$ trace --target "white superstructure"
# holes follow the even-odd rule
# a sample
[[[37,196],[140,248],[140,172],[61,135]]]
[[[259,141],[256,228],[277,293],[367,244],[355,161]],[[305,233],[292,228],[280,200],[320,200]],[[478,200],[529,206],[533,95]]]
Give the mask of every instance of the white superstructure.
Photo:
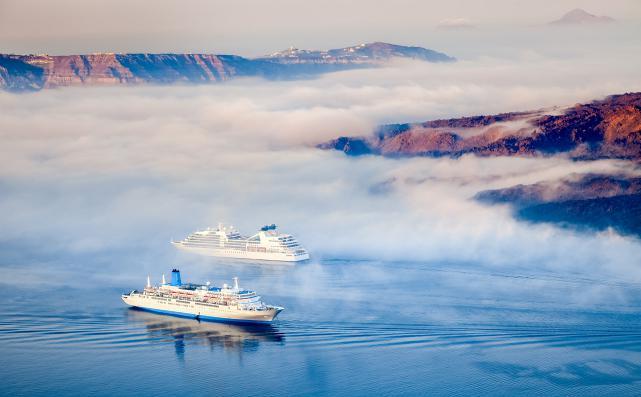
[[[135,290],[122,296],[123,301],[128,305],[149,311],[213,321],[253,323],[271,323],[284,308],[268,305],[262,302],[260,297],[254,291],[241,289],[235,277],[233,287],[225,284],[221,287],[213,287],[208,283],[204,285],[187,283],[183,284],[178,270],[173,269],[171,283],[166,283],[163,275],[162,283],[158,286],[152,286],[148,276],[147,284],[143,291]]]
[[[306,249],[301,246],[293,236],[286,234],[281,234],[276,231],[276,225],[263,226],[259,232],[249,237],[243,236],[231,226],[227,227],[220,223],[216,229],[210,228],[192,233],[182,241],[172,241],[172,244],[178,248],[211,256],[247,259],[294,262],[309,259],[309,255]]]

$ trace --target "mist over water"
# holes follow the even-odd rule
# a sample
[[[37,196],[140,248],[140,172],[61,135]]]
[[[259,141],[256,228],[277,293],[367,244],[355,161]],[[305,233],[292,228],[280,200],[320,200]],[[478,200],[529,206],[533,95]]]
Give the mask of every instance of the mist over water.
[[[99,396],[111,390],[99,368],[122,380],[122,392],[164,394],[185,390],[200,395],[213,388],[227,394],[237,391],[250,395],[308,394],[323,390],[328,394],[397,394],[401,387],[409,395],[492,394],[494,381],[514,392],[530,387],[548,394],[631,394],[640,376],[638,333],[641,284],[640,241],[610,232],[594,234],[514,221],[507,207],[485,207],[471,199],[478,191],[535,182],[583,172],[640,172],[622,161],[575,162],[560,158],[356,158],[317,149],[313,145],[340,135],[368,134],[376,124],[532,109],[589,100],[610,94],[640,89],[635,62],[603,68],[595,61],[567,76],[575,61],[530,58],[506,62],[491,59],[448,65],[399,64],[383,69],[338,73],[307,81],[285,82],[242,80],[215,86],[60,89],[24,95],[0,94],[0,157],[0,269],[4,272],[0,336],[2,355],[15,364],[0,371],[16,390],[36,374],[55,390],[79,393],[63,381],[71,379]],[[287,307],[273,328],[257,329],[200,323],[126,310],[119,293],[143,286],[148,273],[156,283],[175,266],[182,268],[185,281],[223,283],[238,275],[243,286],[257,290],[267,302]],[[297,237],[312,254],[312,261],[294,266],[251,265],[175,252],[168,242],[220,221],[232,223],[247,235],[271,222]],[[31,372],[24,352],[48,352]],[[32,384],[28,394],[45,394],[48,388]],[[54,371],[56,360],[70,363]],[[163,363],[141,368],[140,362]],[[179,379],[168,387],[164,379]]]
[[[560,78],[559,67],[569,68],[572,62],[545,60],[508,63],[491,61],[445,65],[405,63],[384,69],[335,73],[315,80],[291,82],[240,81],[216,86],[69,89],[53,90],[27,95],[0,94],[3,167],[0,171],[2,195],[0,207],[4,225],[0,241],[7,246],[4,256],[29,263],[40,255],[48,260],[73,255],[106,257],[105,273],[123,267],[134,275],[155,268],[175,255],[166,242],[220,221],[232,223],[247,234],[272,221],[298,237],[317,258],[339,258],[476,262],[480,265],[565,271],[589,269],[602,275],[639,279],[637,264],[629,261],[639,253],[639,242],[612,234],[584,235],[547,226],[532,226],[514,221],[507,208],[482,206],[470,199],[481,190],[557,178],[573,172],[636,172],[625,161],[573,162],[558,158],[540,159],[499,158],[419,159],[348,158],[340,153],[316,150],[313,145],[343,134],[368,134],[376,124],[529,109],[571,102],[571,98],[591,99],[632,87],[637,74],[628,63],[620,66],[617,81],[585,86],[583,76],[599,74],[599,67],[576,71],[576,78]],[[126,252],[127,264],[111,264],[117,252]]]

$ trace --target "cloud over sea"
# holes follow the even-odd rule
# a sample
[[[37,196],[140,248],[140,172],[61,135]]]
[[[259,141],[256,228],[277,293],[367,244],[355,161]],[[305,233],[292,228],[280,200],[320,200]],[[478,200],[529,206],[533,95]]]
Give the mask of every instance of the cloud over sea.
[[[176,258],[168,241],[219,221],[230,222],[248,234],[265,223],[275,223],[298,237],[317,258],[342,258],[474,264],[479,267],[497,269],[533,269],[555,272],[589,272],[596,277],[640,281],[639,265],[630,260],[641,255],[641,243],[612,233],[582,234],[545,225],[535,226],[515,221],[506,207],[485,207],[470,199],[480,190],[556,178],[575,172],[617,172],[629,167],[626,163],[607,161],[581,163],[559,159],[490,158],[432,159],[349,158],[340,153],[317,150],[313,145],[340,135],[368,134],[376,124],[533,109],[590,100],[608,94],[639,89],[635,69],[627,64],[604,67],[594,62],[569,74],[575,62],[533,57],[508,62],[489,59],[446,65],[399,63],[383,69],[334,73],[314,80],[273,82],[252,79],[211,86],[72,88],[19,95],[0,93],[0,129],[2,166],[0,170],[0,201],[2,264],[18,267],[54,257],[96,256],[104,258],[105,267],[95,272],[135,271],[134,262],[147,266]],[[605,79],[615,68],[617,79]]]

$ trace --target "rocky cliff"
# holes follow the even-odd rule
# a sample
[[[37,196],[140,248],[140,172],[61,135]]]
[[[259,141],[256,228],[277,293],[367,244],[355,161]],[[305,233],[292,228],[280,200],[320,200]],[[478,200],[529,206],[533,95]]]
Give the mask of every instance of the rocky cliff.
[[[326,51],[298,50],[292,49],[253,59],[232,55],[194,54],[123,54],[105,53],[85,55],[54,56],[46,55],[0,55],[0,88],[13,91],[36,90],[63,86],[84,85],[156,84],[188,83],[199,84],[218,82],[244,76],[253,76],[274,79],[303,78],[332,71],[358,68],[377,67],[395,58],[407,58],[430,62],[445,62],[455,60],[444,54],[418,47],[408,47],[383,43],[374,43]]]
[[[430,121],[422,123],[386,125],[378,128],[370,137],[342,137],[320,144],[319,148],[340,150],[349,155],[372,154],[390,156],[458,156],[469,153],[484,156],[536,156],[557,154],[561,153],[575,159],[615,158],[641,160],[641,92],[610,96],[606,99],[586,104],[578,104],[554,115],[541,111],[510,113],[488,116],[480,116]]]
[[[261,61],[253,61],[240,57],[228,55],[193,54],[94,54],[90,55],[55,56],[41,55],[18,56],[14,55],[0,55],[0,87],[15,91],[79,85],[154,84],[187,83],[211,83],[230,79],[239,76],[266,76],[275,77],[284,72],[283,68],[278,65]]]

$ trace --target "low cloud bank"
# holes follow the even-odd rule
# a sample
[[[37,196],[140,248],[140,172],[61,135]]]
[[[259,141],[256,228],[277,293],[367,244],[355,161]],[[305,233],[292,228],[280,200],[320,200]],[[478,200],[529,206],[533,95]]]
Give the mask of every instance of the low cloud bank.
[[[628,163],[609,161],[579,163],[558,159],[525,159],[503,158],[419,159],[348,158],[338,153],[315,150],[313,144],[344,134],[367,134],[376,124],[532,109],[581,102],[612,93],[641,89],[636,66],[593,63],[577,69],[574,62],[531,58],[507,63],[489,59],[474,63],[461,62],[456,65],[399,64],[387,69],[343,72],[304,82],[269,82],[246,80],[218,86],[64,89],[25,95],[0,94],[0,129],[2,165],[0,172],[0,243],[3,247],[3,265],[19,266],[24,262],[48,262],[52,257],[98,256],[105,265],[97,273],[119,269],[121,273],[140,274],[138,263],[151,270],[176,257],[167,241],[220,221],[232,222],[247,234],[267,223],[275,223],[298,237],[317,258],[358,258],[469,263],[480,267],[590,273],[597,277],[641,281],[641,273],[635,259],[641,255],[640,242],[613,234],[578,234],[548,226],[517,223],[505,207],[485,207],[470,199],[477,191],[556,178],[575,172],[620,172]]]

